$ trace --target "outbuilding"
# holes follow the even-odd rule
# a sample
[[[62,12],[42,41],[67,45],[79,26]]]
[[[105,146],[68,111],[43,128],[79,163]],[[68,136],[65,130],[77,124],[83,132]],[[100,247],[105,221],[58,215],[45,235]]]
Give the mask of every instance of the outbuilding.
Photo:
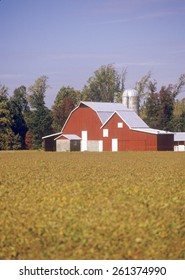
[[[56,143],[55,138],[60,135],[61,135],[61,132],[56,133],[52,134],[42,137],[44,150],[47,151],[56,151]]]
[[[175,132],[174,135],[174,151],[185,151],[185,132]]]
[[[81,138],[78,136],[74,134],[62,134],[53,140],[57,141],[56,142],[56,151],[60,152],[65,151],[80,151],[81,147]]]

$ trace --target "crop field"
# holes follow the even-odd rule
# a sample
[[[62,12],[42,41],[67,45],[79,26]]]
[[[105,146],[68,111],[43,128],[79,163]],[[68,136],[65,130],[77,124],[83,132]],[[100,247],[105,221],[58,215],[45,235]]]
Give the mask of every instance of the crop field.
[[[38,259],[42,260],[71,259],[104,259],[108,260],[127,259],[185,259],[185,153],[165,152],[134,152],[112,153],[62,153],[19,151],[21,152],[0,152],[0,259]]]

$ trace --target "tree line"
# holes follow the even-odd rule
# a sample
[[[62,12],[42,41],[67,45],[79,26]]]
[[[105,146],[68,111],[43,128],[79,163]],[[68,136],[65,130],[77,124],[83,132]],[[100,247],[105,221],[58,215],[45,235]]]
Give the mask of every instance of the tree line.
[[[23,85],[15,89],[12,95],[9,97],[8,88],[4,85],[0,85],[0,150],[38,149],[42,148],[42,137],[46,135],[60,131],[71,111],[79,104],[80,100],[102,102],[122,102],[122,94],[125,88],[125,83],[127,70],[123,69],[121,73],[117,71],[113,64],[108,64],[97,69],[89,79],[81,91],[76,90],[72,87],[62,87],[57,94],[51,109],[48,109],[45,103],[46,92],[48,87],[48,77],[42,76],[37,79],[34,84],[27,88]],[[138,91],[139,101],[139,114],[144,121],[152,128],[161,129],[171,131],[185,131],[185,98],[181,100],[177,99],[179,93],[183,90],[185,83],[185,73],[180,76],[176,84],[171,84],[163,86],[157,91],[157,82],[153,79],[150,71],[146,75],[136,82],[134,88]]]

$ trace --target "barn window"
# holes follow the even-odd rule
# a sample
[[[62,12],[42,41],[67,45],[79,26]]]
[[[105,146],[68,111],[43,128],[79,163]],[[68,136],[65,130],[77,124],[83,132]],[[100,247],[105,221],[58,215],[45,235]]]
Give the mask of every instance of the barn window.
[[[118,128],[123,128],[123,123],[122,122],[118,122],[117,125]]]
[[[108,137],[108,129],[103,129],[103,137]]]

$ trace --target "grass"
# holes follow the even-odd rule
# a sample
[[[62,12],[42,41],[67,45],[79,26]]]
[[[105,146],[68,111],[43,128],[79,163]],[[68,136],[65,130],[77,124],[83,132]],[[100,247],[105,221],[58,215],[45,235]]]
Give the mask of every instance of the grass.
[[[26,151],[22,152],[0,152],[0,259],[100,259],[185,259],[185,153],[165,152],[88,153],[67,153],[33,152]]]

